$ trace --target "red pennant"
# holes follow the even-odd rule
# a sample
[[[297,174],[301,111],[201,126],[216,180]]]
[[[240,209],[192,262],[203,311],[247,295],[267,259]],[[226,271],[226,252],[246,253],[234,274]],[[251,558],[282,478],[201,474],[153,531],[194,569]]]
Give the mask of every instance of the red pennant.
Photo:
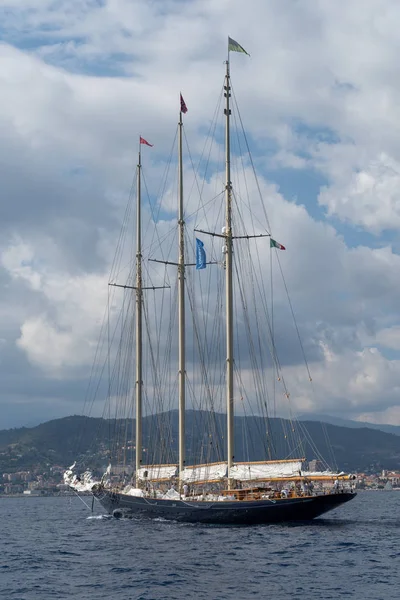
[[[151,144],[143,138],[140,135],[140,144],[144,144],[149,146],[152,147],[154,146]]]
[[[186,105],[182,96],[182,94],[180,94],[180,108],[181,112],[185,114],[188,110]]]

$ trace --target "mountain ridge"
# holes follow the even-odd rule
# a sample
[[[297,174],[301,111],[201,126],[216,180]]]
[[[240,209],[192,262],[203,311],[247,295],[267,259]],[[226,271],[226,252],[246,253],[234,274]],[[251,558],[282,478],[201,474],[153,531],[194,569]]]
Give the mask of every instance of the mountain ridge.
[[[109,459],[108,449],[123,432],[126,440],[133,439],[134,421],[131,421],[127,431],[125,421],[111,421],[100,418],[75,415],[49,421],[32,428],[23,428],[0,431],[0,473],[49,468],[53,465],[67,466],[78,458],[94,468],[102,469]],[[351,428],[311,420],[299,422],[297,433],[302,437],[306,460],[317,458],[313,445],[307,442],[308,438],[313,440],[323,456],[332,467],[349,472],[378,472],[383,469],[400,470],[400,436],[373,428],[360,426]],[[293,423],[282,419],[268,419],[268,438],[263,448],[256,440],[258,435],[265,431],[266,421],[260,417],[249,417],[244,423],[244,417],[237,416],[235,441],[236,453],[235,460],[259,460],[262,452],[266,450],[275,457],[289,457],[289,448],[286,442],[286,433],[294,427]],[[208,459],[217,458],[224,447],[225,415],[215,414],[215,428],[222,441],[212,448],[204,431],[208,424],[209,415],[200,411],[187,411],[187,460],[199,461],[204,454],[204,448],[209,452]],[[143,417],[143,440],[149,456],[154,449],[157,436],[154,423],[160,420],[160,415]],[[163,416],[169,421],[171,436],[166,442],[172,455],[177,456],[177,444],[178,416],[177,411],[171,411]],[[241,435],[246,425],[247,437]],[[335,461],[329,460],[333,454]]]
[[[400,436],[400,426],[387,424],[377,424],[368,422],[358,421],[336,417],[329,415],[323,415],[312,413],[299,415],[298,420],[303,421],[316,421],[338,426],[357,429],[362,428],[376,429],[388,433]]]

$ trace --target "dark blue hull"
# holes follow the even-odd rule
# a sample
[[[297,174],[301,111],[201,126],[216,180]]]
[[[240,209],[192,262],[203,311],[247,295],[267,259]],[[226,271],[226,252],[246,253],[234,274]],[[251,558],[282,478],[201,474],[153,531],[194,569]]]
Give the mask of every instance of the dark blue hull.
[[[246,525],[311,520],[325,513],[354,498],[357,494],[349,492],[316,496],[271,500],[211,502],[198,502],[179,500],[155,499],[135,497],[102,489],[93,491],[94,495],[108,512],[118,518],[124,517],[131,518],[137,517],[160,518],[182,522],[212,524],[235,524]]]

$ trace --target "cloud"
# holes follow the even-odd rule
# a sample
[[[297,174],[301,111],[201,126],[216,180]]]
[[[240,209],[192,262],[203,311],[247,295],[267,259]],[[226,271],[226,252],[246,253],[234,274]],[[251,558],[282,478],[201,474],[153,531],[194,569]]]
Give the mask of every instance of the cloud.
[[[375,234],[380,234],[383,230],[400,229],[400,198],[399,194],[400,174],[400,164],[383,153],[364,168],[350,174],[344,174],[342,181],[338,180],[332,185],[322,191],[319,197],[320,204],[326,206],[329,216],[336,216],[340,219],[349,222]]]
[[[69,414],[84,390],[104,312],[113,249],[132,182],[139,133],[155,144],[143,156],[149,200],[157,211],[161,195],[166,201],[159,216],[160,235],[169,241],[172,257],[176,183],[161,191],[159,183],[169,163],[169,154],[176,124],[180,90],[190,110],[185,117],[185,129],[194,162],[198,162],[222,84],[228,33],[248,49],[252,57],[231,55],[233,84],[254,156],[273,234],[288,250],[279,256],[314,380],[315,398],[310,391],[283,282],[275,278],[277,347],[295,408],[398,421],[398,295],[399,166],[400,162],[398,56],[397,40],[400,10],[395,0],[355,0],[343,6],[321,0],[311,7],[287,0],[255,1],[247,12],[239,0],[146,3],[138,0],[70,1],[67,6],[51,0],[22,0],[18,3],[2,2],[0,133],[1,220],[0,319],[2,334],[0,373],[7,378],[7,391],[0,400],[8,411],[7,427],[36,413],[38,419],[47,417],[50,397],[56,415]],[[218,172],[222,138],[218,129],[219,142],[210,155],[212,169],[203,196],[209,203],[201,215],[187,219],[189,226],[202,224],[218,232],[224,223],[219,195],[223,190],[223,171]],[[197,209],[197,188],[189,179],[190,160],[186,159],[185,188],[188,215]],[[302,205],[284,195],[279,180],[297,181],[302,177],[298,196],[306,199]],[[255,216],[263,218],[256,185],[248,183],[249,205]],[[167,242],[158,246],[147,232],[146,251],[166,253]],[[316,192],[309,179],[317,173],[324,185]],[[246,197],[244,183],[236,180],[238,201]],[[221,259],[221,240],[211,246],[211,254]],[[260,265],[269,269],[269,253],[265,250]],[[152,272],[158,281],[165,271]]]
[[[393,326],[393,327],[381,329],[381,330],[377,332],[376,338],[376,342],[386,348],[389,348],[395,350],[400,350],[400,326]]]
[[[47,254],[40,254],[33,245],[29,245],[20,240],[16,240],[2,253],[2,264],[13,280],[23,284],[25,294],[37,296],[37,303],[26,306],[25,319],[20,324],[21,335],[16,341],[17,346],[26,352],[29,361],[34,365],[40,366],[45,375],[56,377],[67,376],[69,368],[87,364],[92,357],[97,338],[97,331],[102,319],[107,298],[107,284],[104,277],[94,274],[73,275],[56,271],[50,261],[46,260]]]

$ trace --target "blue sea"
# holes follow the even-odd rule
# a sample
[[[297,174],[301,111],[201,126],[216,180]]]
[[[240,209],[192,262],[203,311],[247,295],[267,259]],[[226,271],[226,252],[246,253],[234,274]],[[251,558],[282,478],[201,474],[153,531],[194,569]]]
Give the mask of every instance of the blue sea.
[[[2,549],[0,560],[0,598],[19,600],[75,599],[84,600],[179,600],[183,599],[214,600],[260,598],[321,599],[325,600],[343,598],[370,600],[398,599],[400,595],[400,492],[361,492],[354,500],[311,524],[254,526],[248,527],[190,525],[161,521],[133,520],[117,520],[107,517],[99,504],[95,504],[93,515],[90,510],[91,498],[85,498],[88,507],[77,497],[27,498],[0,498],[0,514]]]

